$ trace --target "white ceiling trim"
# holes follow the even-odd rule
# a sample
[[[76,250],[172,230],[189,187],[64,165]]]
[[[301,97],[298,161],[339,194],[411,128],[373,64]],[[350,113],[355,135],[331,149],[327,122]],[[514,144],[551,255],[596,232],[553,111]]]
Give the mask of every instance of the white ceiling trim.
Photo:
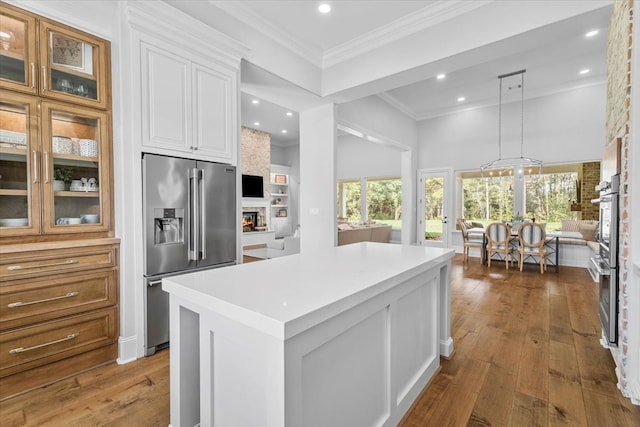
[[[416,121],[419,121],[420,119],[416,113],[409,107],[404,103],[400,101],[395,97],[391,95],[387,92],[382,92],[376,95],[393,107],[411,118]]]
[[[307,61],[320,68],[322,67],[322,53],[321,49],[312,47],[299,42],[296,38],[264,18],[247,5],[240,2],[222,1],[211,1],[217,7],[266,36]]]
[[[322,68],[327,68],[411,35],[433,26],[469,12],[496,0],[477,0],[473,1],[463,0],[439,0],[403,18],[398,19],[375,30],[357,37],[345,43],[324,52],[322,63]]]

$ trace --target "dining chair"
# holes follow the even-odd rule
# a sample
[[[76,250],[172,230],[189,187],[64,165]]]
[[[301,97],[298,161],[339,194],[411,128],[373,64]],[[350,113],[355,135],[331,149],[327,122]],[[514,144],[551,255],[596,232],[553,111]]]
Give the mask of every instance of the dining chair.
[[[540,266],[540,272],[542,275],[547,268],[546,261],[547,252],[544,245],[546,238],[546,233],[544,227],[536,223],[526,223],[521,226],[518,232],[519,248],[518,247],[520,271],[522,271],[525,257],[538,258],[538,262]]]
[[[478,248],[481,252],[483,249],[483,244],[482,235],[470,235],[468,231],[467,225],[465,223],[464,219],[458,218],[457,222],[463,238],[463,262],[467,262],[469,255],[469,248]],[[482,256],[480,256],[480,261],[482,264]]]
[[[488,224],[485,235],[487,240],[486,248],[487,252],[488,267],[491,267],[492,256],[496,254],[505,261],[506,269],[509,269],[509,259],[512,265],[515,257],[514,253],[515,249],[510,243],[511,237],[511,228],[506,224],[499,222]]]

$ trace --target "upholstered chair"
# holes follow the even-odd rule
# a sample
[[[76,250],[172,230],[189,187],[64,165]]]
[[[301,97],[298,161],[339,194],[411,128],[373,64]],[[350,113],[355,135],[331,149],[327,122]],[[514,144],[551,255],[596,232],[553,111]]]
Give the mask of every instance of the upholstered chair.
[[[470,235],[466,226],[464,219],[460,218],[456,220],[461,232],[463,240],[463,255],[464,253],[463,261],[466,262],[468,261],[469,253],[469,248],[478,248],[482,252],[483,244],[482,235]],[[482,255],[480,258],[480,262],[482,262]]]
[[[513,260],[515,257],[515,248],[510,244],[511,238],[511,230],[509,225],[499,222],[489,224],[486,230],[486,234],[487,244],[486,248],[487,252],[488,267],[491,267],[492,256],[496,254],[498,255],[500,259],[505,261],[506,270],[509,268],[509,260],[513,266]]]
[[[540,266],[540,271],[542,275],[546,269],[546,250],[544,245],[546,238],[546,233],[544,227],[536,223],[525,223],[520,228],[518,232],[519,248],[518,247],[520,271],[523,270],[524,259],[530,257],[537,260]]]

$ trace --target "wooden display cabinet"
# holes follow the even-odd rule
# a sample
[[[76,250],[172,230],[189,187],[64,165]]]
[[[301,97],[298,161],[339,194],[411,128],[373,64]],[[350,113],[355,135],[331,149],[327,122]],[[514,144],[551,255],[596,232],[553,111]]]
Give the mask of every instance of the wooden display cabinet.
[[[108,232],[111,228],[111,151],[108,116],[105,112],[67,104],[48,101],[39,101],[33,97],[2,90],[0,105],[0,164],[2,172],[0,179],[0,237],[46,234],[60,234],[90,232]],[[60,190],[54,189],[53,181],[56,169],[65,169],[72,179],[83,185]],[[72,217],[77,223],[67,224],[63,222]],[[35,115],[39,105],[41,112],[40,118]]]
[[[115,360],[118,352],[119,318],[119,239],[114,238],[113,211],[113,170],[110,113],[109,43],[100,39],[0,2],[0,385],[0,400]],[[67,183],[54,182],[55,178],[65,178]]]
[[[0,34],[0,87],[38,95],[45,97],[103,109],[110,105],[110,93],[108,89],[110,46],[108,42],[102,39],[58,23],[45,19],[4,3],[0,3],[0,26],[3,30]]]

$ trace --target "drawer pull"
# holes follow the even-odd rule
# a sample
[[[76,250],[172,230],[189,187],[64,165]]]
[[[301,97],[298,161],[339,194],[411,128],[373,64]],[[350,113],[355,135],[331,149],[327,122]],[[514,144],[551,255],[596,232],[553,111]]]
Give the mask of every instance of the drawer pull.
[[[72,333],[63,338],[49,342],[34,346],[26,348],[19,347],[19,348],[12,349],[8,352],[11,354],[15,354],[33,350],[44,347],[63,342],[74,339],[79,336],[79,333]]]
[[[9,271],[21,270],[25,269],[38,268],[46,267],[59,266],[75,264],[79,263],[78,262],[78,260],[74,259],[70,259],[63,262],[57,263],[48,264],[44,264],[29,266],[24,266],[16,265],[7,267]]]
[[[58,300],[77,296],[80,293],[77,291],[73,291],[61,296],[55,297],[39,300],[28,302],[16,302],[6,305],[10,308],[14,308],[29,305],[43,303]]]

